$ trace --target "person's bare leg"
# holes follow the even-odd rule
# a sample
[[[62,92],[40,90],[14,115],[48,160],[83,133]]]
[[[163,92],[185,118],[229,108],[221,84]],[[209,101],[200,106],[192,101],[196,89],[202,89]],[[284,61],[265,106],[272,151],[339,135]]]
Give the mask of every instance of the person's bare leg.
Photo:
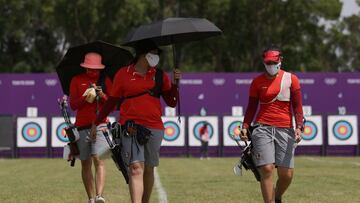
[[[145,167],[143,181],[144,179],[144,193],[142,199],[142,203],[147,203],[149,202],[152,191],[152,190],[154,183],[154,167],[146,166]]]
[[[277,169],[278,179],[276,183],[275,196],[276,199],[281,200],[282,196],[285,192],[291,183],[293,175],[293,169],[282,167],[278,167]]]
[[[273,179],[273,175],[274,165],[272,164],[268,164],[270,165],[265,165],[260,167],[259,169],[261,176],[261,180],[260,182],[263,199],[265,203],[270,203],[274,201],[274,195],[273,197],[274,192]]]
[[[104,161],[99,159],[99,157],[95,156],[93,156],[94,163],[95,167],[95,181],[96,195],[98,195],[102,196],[105,183],[105,165]]]
[[[135,162],[137,163],[132,163],[129,168],[130,168],[129,177],[130,175],[129,187],[132,203],[141,203],[144,190],[143,180],[144,168],[144,163],[142,162]]]
[[[87,194],[89,199],[93,198],[95,197],[94,192],[94,181],[92,171],[91,169],[92,165],[92,160],[93,159],[89,158],[86,160],[81,160],[82,170],[81,169],[82,179],[83,183]]]

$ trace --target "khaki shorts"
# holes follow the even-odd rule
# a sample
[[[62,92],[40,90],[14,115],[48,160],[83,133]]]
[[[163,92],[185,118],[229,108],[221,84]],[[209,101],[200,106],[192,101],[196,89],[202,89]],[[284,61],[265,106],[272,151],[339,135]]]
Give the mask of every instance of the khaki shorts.
[[[92,155],[98,156],[101,158],[108,158],[110,155],[110,148],[102,131],[97,131],[96,141],[92,143],[89,139],[90,133],[90,129],[85,129],[80,131],[79,132],[80,137],[77,143],[77,145],[79,149],[79,159],[82,160],[87,160]],[[101,124],[97,127],[106,127],[106,124]],[[111,137],[110,131],[109,133],[109,137]]]
[[[159,165],[159,156],[161,143],[163,139],[164,134],[164,130],[154,129],[149,129],[152,133],[148,142],[144,145],[142,145],[138,144],[136,138],[130,137],[123,135],[121,136],[122,152],[123,159],[126,164],[129,165],[133,163],[140,162],[144,162],[146,166],[154,167]]]
[[[274,164],[278,166],[289,168],[294,168],[294,162],[295,140],[295,134],[293,128],[280,128],[269,126],[259,126],[252,131],[251,140],[253,145],[252,152],[254,162],[257,167],[269,164]]]

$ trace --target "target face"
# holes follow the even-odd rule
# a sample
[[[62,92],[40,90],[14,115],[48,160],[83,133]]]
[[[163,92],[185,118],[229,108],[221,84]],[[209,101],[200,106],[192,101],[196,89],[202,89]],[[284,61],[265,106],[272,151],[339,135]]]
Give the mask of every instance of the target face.
[[[23,127],[21,131],[22,136],[26,141],[30,142],[34,142],[38,141],[41,137],[42,133],[42,130],[39,124],[34,122],[27,122]]]
[[[68,125],[64,122],[59,125],[58,126],[56,130],[56,135],[59,140],[63,142],[69,142],[68,137],[66,135],[65,129],[67,126]]]
[[[202,126],[203,128],[203,126],[206,121],[201,121],[197,123],[196,123],[193,129],[193,133],[196,139],[200,141],[201,141],[200,136],[200,130]],[[209,136],[209,140],[213,137],[214,131],[214,129],[211,123],[207,122],[208,123],[207,127]]]
[[[235,140],[233,136],[231,135],[236,135],[236,140],[239,140],[240,142],[240,138],[239,136],[241,131],[239,127],[240,126],[242,126],[242,122],[240,121],[233,121],[228,127],[228,135],[231,139]]]
[[[318,133],[318,129],[315,123],[311,121],[307,121],[305,122],[304,131],[302,135],[302,139],[305,140],[312,140],[316,137]]]
[[[177,139],[180,135],[180,128],[177,123],[176,123],[172,121],[168,121],[164,122],[164,124],[165,129],[164,132],[164,139],[167,141],[173,141]]]
[[[347,121],[343,120],[340,120],[335,123],[332,130],[335,137],[340,140],[346,140],[350,138],[352,136],[353,132],[353,128],[351,124]]]

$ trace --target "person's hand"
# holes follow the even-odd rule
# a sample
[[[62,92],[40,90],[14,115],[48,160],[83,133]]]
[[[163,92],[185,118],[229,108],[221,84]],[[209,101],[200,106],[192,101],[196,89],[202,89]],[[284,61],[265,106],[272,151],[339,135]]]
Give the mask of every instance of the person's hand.
[[[106,96],[101,87],[99,86],[98,85],[95,89],[97,93],[100,97],[101,98],[107,97]]]
[[[174,82],[179,81],[181,78],[181,73],[180,69],[174,69],[173,74],[173,76]]]
[[[240,139],[243,141],[248,141],[248,129],[241,129],[240,135]]]
[[[298,143],[302,140],[301,133],[302,135],[301,129],[297,128],[295,130],[295,142]]]
[[[97,86],[94,84],[90,85],[95,89],[96,93],[96,94],[100,96],[100,98],[102,98],[106,96],[104,92],[103,91],[101,86]]]
[[[90,130],[90,134],[89,137],[90,141],[95,142],[96,141],[97,127],[94,123],[93,123]]]

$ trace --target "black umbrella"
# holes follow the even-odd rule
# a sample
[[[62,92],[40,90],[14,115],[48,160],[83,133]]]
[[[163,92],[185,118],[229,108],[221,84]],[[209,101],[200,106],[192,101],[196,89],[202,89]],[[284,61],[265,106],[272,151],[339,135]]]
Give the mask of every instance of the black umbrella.
[[[220,35],[222,31],[212,23],[206,19],[202,18],[168,18],[163,20],[155,22],[150,24],[142,25],[135,29],[129,32],[124,40],[124,46],[129,46],[133,47],[142,40],[150,39],[155,42],[158,46],[162,46],[176,44],[180,44],[203,39],[214,36]],[[174,58],[174,64],[176,68],[177,66],[176,51],[175,46],[173,46]]]
[[[178,69],[178,63],[176,51],[176,44],[180,44],[203,39],[214,36],[220,35],[223,32],[211,22],[206,19],[202,18],[168,18],[163,20],[152,23],[151,24],[143,25],[129,32],[124,40],[124,46],[129,46],[134,47],[137,43],[141,43],[142,40],[146,40],[150,39],[155,42],[158,46],[173,45],[173,51],[174,67]],[[179,117],[180,115],[180,99],[178,105]],[[179,119],[180,122],[180,116]]]
[[[161,46],[173,44],[184,43],[199,40],[218,35],[219,35],[223,32],[212,23],[206,19],[202,18],[168,18],[163,20],[152,23],[151,24],[143,25],[129,32],[124,41],[124,46],[131,46],[135,45],[138,41],[146,39],[152,39],[157,45]]]
[[[131,53],[124,49],[102,41],[97,41],[78,46],[72,47],[69,49],[63,58],[56,67],[56,71],[58,75],[64,94],[69,95],[69,91],[71,79],[76,75],[85,72],[85,68],[81,67],[79,64],[83,62],[85,54],[89,52],[96,52],[102,56],[102,62],[105,66],[105,72],[112,78],[113,78],[117,70],[123,66],[129,64],[133,57]]]

